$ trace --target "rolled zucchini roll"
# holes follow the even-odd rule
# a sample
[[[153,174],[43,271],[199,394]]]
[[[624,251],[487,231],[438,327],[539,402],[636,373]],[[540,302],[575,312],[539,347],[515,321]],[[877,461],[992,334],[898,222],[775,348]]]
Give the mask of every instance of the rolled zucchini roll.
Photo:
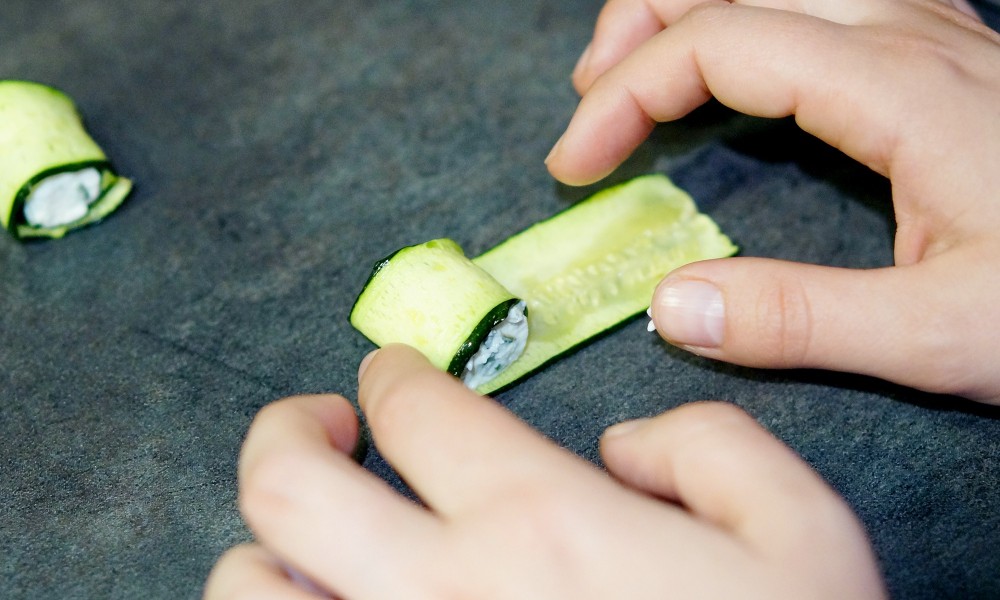
[[[439,239],[402,249],[378,263],[351,311],[350,322],[375,344],[402,343],[412,346],[424,353],[434,365],[462,379],[468,387],[475,389],[492,379],[518,358],[524,350],[528,335],[525,303],[514,296],[490,275],[467,258],[458,244],[449,239]]]
[[[132,181],[116,174],[103,151],[85,130],[80,116],[72,100],[62,92],[41,84],[24,81],[2,80],[0,84],[0,224],[17,238],[40,237],[59,238],[71,230],[99,221],[117,208],[132,189]]]

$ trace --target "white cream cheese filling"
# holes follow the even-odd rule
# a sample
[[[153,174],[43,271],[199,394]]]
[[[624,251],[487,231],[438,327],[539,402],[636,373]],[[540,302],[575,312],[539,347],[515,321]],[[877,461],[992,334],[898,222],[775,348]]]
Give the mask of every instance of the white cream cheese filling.
[[[506,318],[491,330],[477,352],[468,361],[460,378],[467,387],[474,389],[491,380],[520,357],[524,350],[528,339],[528,324],[525,312],[526,304],[522,300],[511,307]]]
[[[101,189],[101,175],[97,168],[88,168],[79,171],[60,173],[46,178],[36,185],[26,199],[23,211],[26,221],[32,226],[45,228],[62,226],[83,218],[88,213],[91,204],[99,198]]]

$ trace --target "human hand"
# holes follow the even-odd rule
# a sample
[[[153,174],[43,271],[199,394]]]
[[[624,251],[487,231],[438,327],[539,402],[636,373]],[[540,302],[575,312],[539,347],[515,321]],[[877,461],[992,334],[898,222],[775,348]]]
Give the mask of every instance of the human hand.
[[[292,398],[265,408],[251,427],[240,462],[240,506],[258,544],[234,549],[218,563],[207,585],[206,598],[313,598],[318,596],[294,582],[284,564],[305,575],[318,587],[345,599],[454,598],[683,598],[881,598],[885,593],[863,530],[844,503],[805,463],[737,408],[723,403],[691,404],[649,420],[630,422],[608,431],[600,444],[609,475],[544,438],[490,399],[476,395],[405,346],[386,346],[363,368],[358,395],[377,447],[426,504],[425,508],[401,496],[347,457],[357,437],[357,422],[349,402],[335,395]]]
[[[1000,372],[995,363],[995,323],[1000,323],[1000,167],[1000,36],[971,15],[967,4],[919,0],[759,0],[729,3],[712,0],[610,0],[599,18],[592,43],[574,73],[574,82],[584,95],[574,117],[546,163],[555,177],[571,184],[589,183],[608,174],[648,135],[655,123],[679,118],[712,97],[735,110],[762,117],[794,116],[800,127],[891,179],[897,224],[894,267],[860,271],[743,257],[693,264],[669,274],[651,300],[654,322],[665,339],[698,354],[749,366],[825,368],[872,375],[928,391],[953,394],[1000,404]]]

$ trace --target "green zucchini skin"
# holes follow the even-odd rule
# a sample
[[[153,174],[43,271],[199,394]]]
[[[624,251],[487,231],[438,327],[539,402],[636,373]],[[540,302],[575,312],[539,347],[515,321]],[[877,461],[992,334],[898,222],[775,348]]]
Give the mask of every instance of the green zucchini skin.
[[[669,272],[689,262],[733,255],[738,249],[711,218],[699,212],[691,197],[662,175],[645,175],[605,190],[513,236],[472,260],[472,264],[503,287],[510,296],[524,300],[529,316],[528,341],[521,356],[492,379],[476,388],[485,395],[504,389],[589,340],[611,330],[646,310],[658,282]],[[456,357],[446,368],[454,375],[465,362]],[[497,322],[482,324],[478,330],[488,332]],[[378,276],[397,277],[397,273],[386,273],[384,265]],[[480,335],[468,343],[482,343]],[[426,354],[429,349],[411,343]],[[382,309],[387,315],[397,309]]]
[[[82,120],[73,101],[59,90],[34,82],[0,79],[0,224],[16,238],[59,238],[71,230],[98,222],[116,209],[130,193],[133,182],[116,174],[103,151],[84,129]],[[34,188],[48,177],[62,173],[79,171],[88,168],[96,168],[101,176],[100,194],[91,203],[85,215],[73,222],[51,227],[34,226],[26,222],[23,208]]]

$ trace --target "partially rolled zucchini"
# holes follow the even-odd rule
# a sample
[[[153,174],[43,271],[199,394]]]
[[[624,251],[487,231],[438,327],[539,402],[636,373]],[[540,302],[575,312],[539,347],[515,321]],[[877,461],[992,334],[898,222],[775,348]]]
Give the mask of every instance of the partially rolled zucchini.
[[[379,346],[389,343],[405,343],[420,349],[434,365],[462,379],[469,387],[476,388],[493,378],[522,354],[528,336],[525,303],[514,296],[492,277],[469,260],[457,243],[449,239],[439,239],[402,249],[376,264],[367,284],[355,303],[350,318],[353,325]]]
[[[101,220],[120,205],[131,190],[132,181],[116,174],[104,152],[86,131],[73,101],[62,92],[44,85],[27,81],[1,80],[0,85],[0,224],[17,238],[41,237],[60,238],[69,231]]]
[[[690,196],[662,175],[647,175],[607,189],[566,210],[515,235],[470,262],[454,242],[438,240],[404,249],[378,264],[351,313],[351,323],[379,346],[392,342],[408,343],[428,356],[434,364],[458,376],[468,360],[470,346],[477,346],[482,362],[493,365],[482,378],[463,378],[468,386],[486,394],[512,384],[589,339],[646,310],[657,283],[669,272],[689,262],[732,255],[738,249],[710,217],[699,212]],[[509,348],[519,350],[513,360],[488,358],[498,351],[484,341],[515,298],[526,307],[530,327],[526,323],[527,344],[508,342]]]

